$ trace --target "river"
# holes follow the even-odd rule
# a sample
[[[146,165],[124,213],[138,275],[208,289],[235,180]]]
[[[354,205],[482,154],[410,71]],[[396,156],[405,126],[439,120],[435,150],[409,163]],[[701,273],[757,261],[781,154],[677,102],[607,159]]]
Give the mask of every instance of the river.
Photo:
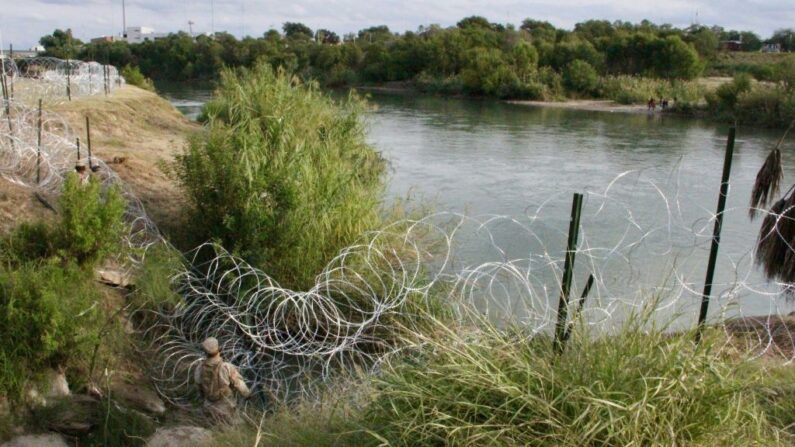
[[[509,104],[500,102],[403,95],[372,94],[368,139],[391,164],[386,201],[409,198],[415,203],[430,203],[435,211],[464,213],[482,222],[494,215],[509,216],[489,223],[488,231],[469,224],[469,234],[457,247],[457,268],[467,268],[487,262],[531,258],[529,266],[519,262],[522,280],[511,279],[503,270],[495,297],[512,302],[500,311],[526,315],[526,307],[556,307],[560,261],[565,249],[572,193],[585,193],[575,284],[577,295],[590,271],[598,276],[592,305],[600,313],[613,314],[618,303],[632,303],[638,295],[660,295],[667,313],[685,315],[679,319],[690,325],[700,300],[712,231],[728,127],[670,116],[583,111]],[[781,296],[776,285],[768,284],[753,265],[752,252],[761,222],[748,219],[747,205],[756,173],[781,133],[743,127],[738,133],[714,291],[716,299],[709,316],[779,314],[795,310],[793,302]],[[208,89],[166,85],[158,88],[185,114],[194,118],[210,95]],[[795,150],[783,150],[784,190],[795,181]]]

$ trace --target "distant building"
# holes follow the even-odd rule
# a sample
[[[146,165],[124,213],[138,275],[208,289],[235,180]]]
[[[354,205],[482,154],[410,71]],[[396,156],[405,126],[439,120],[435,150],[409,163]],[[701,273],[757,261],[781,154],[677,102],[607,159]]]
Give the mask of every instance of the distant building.
[[[764,43],[760,51],[766,53],[780,53],[781,51],[781,44],[779,43]]]
[[[102,36],[94,38],[93,38],[89,41],[93,44],[101,43],[106,42],[113,42],[121,40],[119,37],[110,35],[105,35],[107,36]]]
[[[742,51],[742,41],[738,40],[729,40],[720,42],[720,49],[726,51]]]
[[[126,40],[128,43],[133,44],[142,43],[148,41],[152,41],[167,37],[169,33],[157,33],[151,28],[138,26],[136,27],[127,27],[122,40]]]

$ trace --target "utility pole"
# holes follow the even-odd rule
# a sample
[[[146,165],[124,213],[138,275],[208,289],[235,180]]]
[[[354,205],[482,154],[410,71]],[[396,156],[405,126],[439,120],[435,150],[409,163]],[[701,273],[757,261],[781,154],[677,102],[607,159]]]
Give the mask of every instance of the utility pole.
[[[210,0],[211,12],[211,36],[213,37],[215,36],[214,21],[214,0]]]
[[[192,26],[194,23],[196,23],[191,20],[188,21],[189,29],[189,33],[192,38],[193,36]]]
[[[126,23],[126,5],[125,0],[122,0],[123,18],[123,27],[122,36],[125,41],[127,40],[127,35],[126,28],[127,30]]]

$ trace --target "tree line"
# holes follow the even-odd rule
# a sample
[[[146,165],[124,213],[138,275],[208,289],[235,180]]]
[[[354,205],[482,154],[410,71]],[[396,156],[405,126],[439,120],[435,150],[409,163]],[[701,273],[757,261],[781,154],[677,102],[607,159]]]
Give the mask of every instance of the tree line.
[[[463,18],[456,26],[446,28],[436,25],[422,26],[416,31],[394,33],[385,26],[370,27],[342,37],[328,30],[313,30],[301,23],[285,22],[281,32],[271,29],[259,37],[237,38],[227,33],[193,36],[181,31],[164,38],[137,44],[118,42],[81,43],[68,31],[58,30],[40,40],[48,55],[95,60],[119,66],[138,66],[143,74],[153,79],[179,81],[216,78],[223,67],[250,67],[263,58],[274,67],[282,67],[306,79],[314,79],[327,86],[409,81],[418,87],[439,92],[494,96],[504,98],[548,98],[570,93],[593,96],[598,77],[627,75],[674,80],[697,78],[718,51],[722,41],[741,40],[745,51],[758,51],[764,42],[753,32],[694,25],[687,28],[659,25],[646,21],[637,24],[594,20],[578,23],[573,30],[560,29],[545,21],[525,19],[519,27],[491,22],[481,16]],[[767,42],[780,44],[785,52],[795,49],[794,30],[779,30]]]

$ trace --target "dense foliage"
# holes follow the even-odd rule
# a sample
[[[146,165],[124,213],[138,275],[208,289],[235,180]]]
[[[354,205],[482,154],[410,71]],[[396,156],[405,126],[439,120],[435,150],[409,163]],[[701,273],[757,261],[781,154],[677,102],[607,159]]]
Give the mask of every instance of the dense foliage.
[[[81,185],[76,176],[72,173],[66,179],[59,206],[60,220],[54,227],[43,223],[21,225],[0,242],[0,336],[4,341],[0,354],[0,394],[15,396],[25,383],[46,367],[65,367],[79,361],[86,361],[99,340],[102,325],[103,307],[100,302],[101,296],[93,278],[93,267],[102,258],[112,253],[117,253],[126,226],[122,219],[126,204],[117,189],[111,188],[103,191],[99,181],[92,180],[88,185]]]
[[[353,96],[339,104],[321,92],[312,84],[303,84],[296,78],[282,72],[275,72],[268,64],[258,64],[252,70],[224,71],[214,98],[205,108],[206,129],[193,137],[185,151],[172,166],[176,178],[187,193],[190,215],[188,233],[196,244],[212,239],[220,241],[224,247],[266,271],[284,285],[296,287],[308,285],[336,253],[378,225],[384,163],[377,153],[365,142],[364,126],[360,118],[363,103]]]
[[[145,75],[154,79],[181,80],[217,77],[223,67],[250,67],[262,57],[274,68],[282,67],[307,79],[314,79],[329,86],[397,81],[412,82],[427,90],[446,93],[463,93],[515,98],[547,98],[561,95],[559,79],[574,64],[578,67],[590,66],[597,75],[626,75],[673,79],[692,79],[701,73],[705,65],[715,57],[722,40],[742,39],[745,50],[757,51],[762,42],[756,34],[694,25],[686,29],[643,22],[639,24],[593,20],[577,24],[572,31],[558,29],[546,22],[527,19],[518,27],[493,23],[481,17],[467,17],[454,27],[422,26],[415,32],[393,33],[385,26],[367,28],[342,39],[327,30],[313,31],[301,23],[284,23],[283,34],[271,29],[261,37],[236,38],[228,33],[217,33],[212,38],[204,35],[193,37],[183,32],[135,45],[118,42],[102,42],[83,45],[79,51],[79,58],[105,61],[118,66],[137,65]],[[62,39],[64,32],[59,30],[41,40],[51,54],[62,54],[73,47]],[[597,94],[587,85],[572,88],[570,93]],[[785,41],[788,31],[782,29],[770,40]],[[586,78],[592,77],[589,69]]]

